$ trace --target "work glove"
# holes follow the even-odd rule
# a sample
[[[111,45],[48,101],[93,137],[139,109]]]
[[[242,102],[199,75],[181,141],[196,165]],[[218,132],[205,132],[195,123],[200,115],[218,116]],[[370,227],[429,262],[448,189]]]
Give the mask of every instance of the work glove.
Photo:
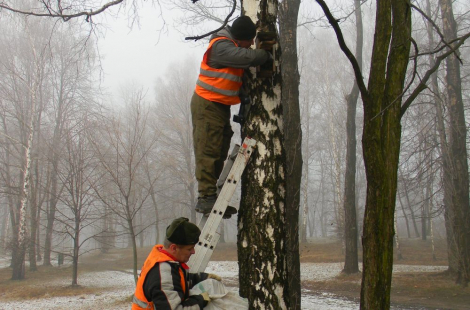
[[[221,277],[215,274],[210,273],[209,272],[208,277],[210,280],[211,278],[217,280],[217,281],[221,281],[222,279]]]
[[[210,301],[211,300],[209,296],[209,294],[206,290],[206,292],[204,292],[200,294],[203,298],[205,303],[204,306],[204,307],[207,306],[207,305]]]

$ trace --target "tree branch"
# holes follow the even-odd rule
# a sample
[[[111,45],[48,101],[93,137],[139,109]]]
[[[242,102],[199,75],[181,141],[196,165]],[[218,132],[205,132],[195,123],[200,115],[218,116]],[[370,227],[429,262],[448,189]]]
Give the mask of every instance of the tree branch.
[[[362,98],[365,102],[368,99],[369,95],[368,91],[365,85],[360,67],[355,57],[349,49],[344,41],[344,37],[338,23],[338,20],[334,18],[327,5],[323,0],[315,0],[320,5],[328,20],[330,24],[333,28],[336,34],[337,38],[339,44],[341,49],[346,56],[349,60],[353,68],[358,86],[360,90]]]
[[[452,48],[449,43],[445,40],[444,36],[440,30],[440,29],[430,17],[419,8],[410,2],[409,5],[414,9],[420,13],[432,26],[435,30],[441,39],[441,40],[445,46],[446,46],[450,49],[452,49]],[[461,64],[463,63],[461,59],[458,55],[457,52],[455,55]],[[454,52],[456,51],[455,49]]]
[[[470,33],[466,34],[459,39],[457,44],[446,52],[436,58],[436,61],[433,67],[430,68],[423,77],[417,87],[411,94],[407,99],[402,106],[400,116],[401,118],[413,101],[423,90],[427,88],[426,84],[429,79],[432,75],[439,67],[442,61],[451,54],[455,52],[460,46],[464,44],[466,40],[470,37]]]
[[[52,9],[49,4],[42,1],[47,12],[46,13],[42,13],[31,11],[25,11],[11,7],[8,4],[0,3],[0,9],[4,9],[12,12],[29,16],[45,17],[60,18],[65,21],[82,16],[86,16],[86,21],[90,23],[90,18],[95,15],[97,15],[103,12],[109,8],[116,5],[120,4],[125,0],[117,0],[106,3],[97,10],[90,10],[89,12],[83,11],[71,14],[64,14],[63,10],[60,6],[60,0],[59,3],[59,11],[57,12]]]
[[[227,16],[221,27],[220,27],[217,29],[203,35],[191,37],[186,37],[185,40],[193,40],[197,41],[198,40],[206,37],[212,34],[216,33],[224,28],[227,24],[230,18],[233,14],[236,8],[236,6],[237,0],[234,0],[233,2],[233,6],[231,11]],[[192,0],[193,2],[194,3],[198,1],[199,0]]]

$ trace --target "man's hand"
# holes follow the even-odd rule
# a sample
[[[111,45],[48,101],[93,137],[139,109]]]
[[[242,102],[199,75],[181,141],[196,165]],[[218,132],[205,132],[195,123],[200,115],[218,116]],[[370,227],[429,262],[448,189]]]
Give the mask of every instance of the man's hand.
[[[205,306],[209,303],[211,299],[210,300],[209,293],[207,292],[207,291],[200,294],[203,298],[205,302]]]
[[[221,281],[222,279],[221,277],[215,274],[213,274],[209,273],[208,276],[209,280],[211,278],[217,280],[217,281]]]

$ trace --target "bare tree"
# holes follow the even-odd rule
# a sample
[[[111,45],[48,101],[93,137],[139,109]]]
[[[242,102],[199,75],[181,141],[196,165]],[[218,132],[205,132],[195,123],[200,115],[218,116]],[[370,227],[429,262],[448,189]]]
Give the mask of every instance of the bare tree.
[[[146,205],[153,188],[153,184],[147,184],[145,175],[141,170],[145,167],[144,162],[154,147],[158,138],[149,130],[148,117],[149,119],[148,107],[144,101],[144,94],[142,90],[131,89],[123,92],[125,107],[117,117],[107,120],[103,120],[104,128],[88,133],[93,144],[95,153],[99,159],[104,171],[101,187],[108,182],[108,192],[102,191],[99,185],[95,185],[95,192],[103,203],[119,217],[123,220],[133,251],[133,267],[134,277],[137,282],[137,248],[136,237],[144,231],[146,227],[138,227],[136,221],[138,215]]]
[[[95,110],[96,102],[93,98],[92,93],[96,88],[92,86],[94,81],[90,78],[96,67],[95,63],[96,57],[92,44],[86,46],[87,36],[80,34],[80,29],[73,23],[67,27],[57,26],[52,34],[51,48],[48,55],[50,69],[49,90],[49,112],[47,116],[49,123],[49,133],[51,137],[45,141],[47,151],[45,156],[48,163],[49,179],[44,188],[49,197],[47,207],[45,211],[47,220],[45,238],[44,265],[51,265],[51,255],[53,248],[53,235],[56,209],[62,192],[64,188],[58,177],[60,170],[60,159],[65,148],[64,138],[66,125],[85,105],[91,110]]]
[[[65,140],[65,147],[66,151],[62,160],[62,167],[59,177],[64,185],[64,192],[60,199],[63,207],[58,209],[59,215],[57,219],[62,225],[63,231],[72,241],[73,246],[69,254],[72,258],[72,286],[78,285],[78,263],[81,247],[89,240],[95,237],[99,232],[84,234],[89,227],[97,226],[97,222],[101,219],[101,212],[97,209],[96,202],[96,197],[94,194],[94,183],[100,179],[96,176],[98,168],[91,146],[86,136],[84,125],[89,123],[84,119],[73,124],[68,124],[67,136]]]
[[[368,88],[363,81],[363,76],[356,60],[344,41],[340,27],[324,1],[317,0],[335,31],[341,48],[353,66],[363,101],[364,112],[363,150],[368,184],[363,237],[364,269],[361,290],[361,309],[388,309],[390,305],[390,295],[393,254],[394,217],[398,161],[401,131],[400,119],[416,97],[423,91],[432,73],[438,68],[439,62],[423,76],[420,82],[407,99],[403,99],[410,47],[411,29],[411,6],[405,1],[393,1],[377,3],[376,28]],[[467,36],[457,39],[454,50],[464,42]],[[441,61],[453,51],[444,53],[440,57]]]
[[[17,122],[13,126],[16,130],[6,137],[10,145],[15,145],[18,158],[19,175],[17,191],[11,199],[11,204],[12,227],[14,231],[12,245],[12,260],[13,274],[12,279],[18,280],[25,278],[25,255],[28,245],[27,226],[26,222],[30,191],[33,139],[37,136],[35,131],[38,118],[37,111],[40,99],[39,95],[45,68],[44,54],[45,49],[41,42],[40,28],[37,23],[31,23],[24,19],[11,20],[13,24],[17,22],[24,31],[23,36],[16,37],[18,40],[16,45],[10,42],[12,47],[24,48],[19,55],[5,55],[1,63],[2,68],[8,77],[8,84],[4,85],[3,98],[8,98],[13,108],[8,112]],[[11,174],[7,172],[7,181],[12,182]],[[11,153],[11,149],[7,149],[8,157]],[[15,84],[16,88],[7,88]],[[4,125],[7,131],[7,120]],[[6,165],[12,165],[8,161]]]

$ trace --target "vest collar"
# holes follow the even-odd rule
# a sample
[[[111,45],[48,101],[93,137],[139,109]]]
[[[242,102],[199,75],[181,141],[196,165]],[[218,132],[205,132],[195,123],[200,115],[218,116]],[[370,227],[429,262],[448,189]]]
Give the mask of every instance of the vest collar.
[[[164,249],[162,248],[158,248],[158,250],[162,253],[166,255],[174,261],[180,263],[180,265],[184,268],[182,269],[188,270],[189,268],[189,266],[188,265],[184,263],[178,262],[176,258]]]

